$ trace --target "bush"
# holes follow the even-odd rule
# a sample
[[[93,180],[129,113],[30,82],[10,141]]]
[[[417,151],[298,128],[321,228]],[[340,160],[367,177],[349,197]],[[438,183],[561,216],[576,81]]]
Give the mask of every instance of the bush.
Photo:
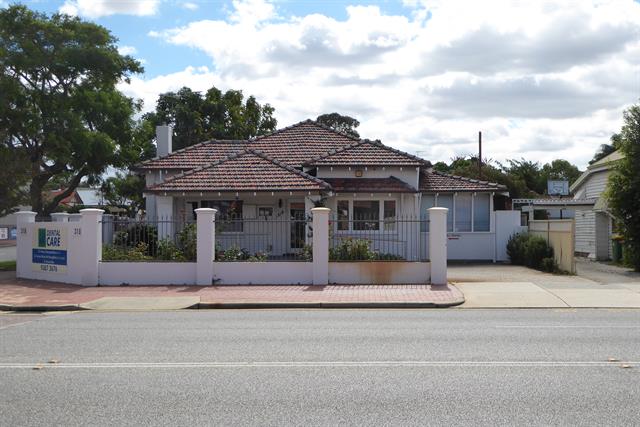
[[[156,259],[160,260],[171,261],[185,261],[186,259],[184,254],[172,240],[168,239],[163,239],[158,241],[158,250],[157,254]]]
[[[197,231],[196,224],[188,224],[177,234],[178,246],[182,253],[185,260],[192,261],[196,261],[197,257]]]
[[[239,246],[235,245],[225,250],[223,250],[218,247],[216,249],[216,261],[237,261],[260,262],[266,261],[268,257],[268,253],[266,252],[259,251],[252,255],[247,249],[238,247]]]
[[[139,244],[131,248],[119,247],[107,245],[103,246],[102,260],[107,261],[144,261],[153,259],[152,257],[147,255],[148,251],[148,247],[144,242],[140,242]]]
[[[157,253],[158,243],[158,233],[156,227],[146,224],[135,224],[127,229],[126,231],[120,231],[115,234],[114,243],[115,246],[130,248],[138,247],[140,243],[145,243],[147,250],[146,254],[152,256]]]
[[[525,250],[524,248],[529,236],[527,233],[519,233],[511,236],[507,244],[506,248],[508,256],[512,264],[517,265],[525,265]]]
[[[512,235],[507,244],[507,253],[512,264],[517,265],[524,265],[528,267],[551,272],[557,271],[558,268],[554,258],[553,248],[550,247],[544,238],[526,233]]]
[[[539,236],[534,236],[530,235],[524,247],[525,263],[526,266],[537,269],[542,269],[542,261],[546,258],[553,258],[553,250],[547,243],[545,239]]]
[[[337,246],[329,249],[329,261],[362,261],[385,260],[403,260],[403,258],[397,255],[386,253],[378,253],[370,248],[370,241],[365,239],[356,239],[349,237],[341,240]]]

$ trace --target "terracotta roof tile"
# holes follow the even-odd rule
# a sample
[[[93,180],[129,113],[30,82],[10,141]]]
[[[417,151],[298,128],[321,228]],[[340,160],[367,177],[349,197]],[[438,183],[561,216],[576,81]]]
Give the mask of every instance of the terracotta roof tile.
[[[426,160],[392,148],[385,145],[378,141],[362,140],[362,141],[342,147],[308,161],[306,164],[311,165],[377,165],[400,166],[424,166],[430,164]]]
[[[165,157],[148,160],[137,165],[135,169],[183,169],[185,170],[197,168],[225,158],[234,153],[239,152],[247,148],[248,141],[231,141],[211,140],[175,151]]]
[[[307,191],[328,189],[329,185],[321,180],[280,162],[256,150],[247,149],[239,153],[235,153],[224,159],[173,177],[164,182],[152,187],[147,191],[158,192],[167,192],[178,191],[182,192],[227,191]]]
[[[423,171],[420,177],[420,191],[429,191],[427,192],[444,191],[450,192],[457,191],[505,191],[506,187],[500,184],[447,174],[434,171],[429,172]]]
[[[349,193],[356,193],[360,192],[369,193],[415,193],[417,190],[406,183],[392,176],[388,178],[323,178],[324,181],[331,185],[332,189],[338,193],[344,192]]]

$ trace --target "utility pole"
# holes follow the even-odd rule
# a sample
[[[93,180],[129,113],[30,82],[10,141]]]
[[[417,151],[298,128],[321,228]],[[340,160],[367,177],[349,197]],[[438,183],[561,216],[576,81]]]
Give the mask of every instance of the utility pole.
[[[479,130],[478,135],[479,152],[478,155],[478,164],[479,178],[483,177],[482,176],[482,132],[480,131]]]

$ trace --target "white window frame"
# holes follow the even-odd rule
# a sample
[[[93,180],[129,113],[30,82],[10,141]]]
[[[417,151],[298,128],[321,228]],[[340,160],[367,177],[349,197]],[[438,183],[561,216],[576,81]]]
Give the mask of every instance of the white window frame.
[[[397,221],[401,200],[396,197],[358,197],[354,198],[338,197],[335,202],[336,210],[339,202],[348,201],[348,230],[339,230],[337,224],[340,221],[336,218],[335,232],[340,233],[348,233],[365,234],[375,232],[383,233],[384,232],[397,232]],[[379,220],[378,218],[379,228],[376,230],[354,230],[353,225],[354,201],[375,201],[379,202]],[[395,201],[395,220],[393,221],[394,225],[393,229],[389,230],[384,229],[385,224],[384,217],[384,201]]]
[[[447,231],[448,234],[477,233],[475,234],[490,234],[494,232],[494,218],[492,214],[494,207],[493,199],[495,194],[494,192],[473,192],[471,200],[471,231],[456,231],[456,201],[458,193],[442,193],[442,195],[449,194],[453,195],[452,202],[453,206],[452,209],[453,231]],[[489,231],[475,231],[475,199],[478,194],[489,194]],[[434,195],[434,207],[439,207],[439,200],[440,193],[422,193],[425,195]]]

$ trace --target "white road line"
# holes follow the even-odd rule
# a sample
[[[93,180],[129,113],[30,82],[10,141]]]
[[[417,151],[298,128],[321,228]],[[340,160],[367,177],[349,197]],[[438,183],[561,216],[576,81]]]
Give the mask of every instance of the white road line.
[[[238,362],[129,362],[63,363],[54,364],[44,363],[0,363],[0,369],[32,369],[38,365],[45,369],[92,369],[119,368],[123,369],[130,368],[292,368],[337,367],[618,367],[622,363],[634,366],[640,365],[640,361],[609,362],[605,361],[322,361],[292,362],[280,361],[268,362],[264,361],[260,362],[236,361]]]
[[[640,329],[640,325],[636,326],[614,326],[592,325],[498,325],[493,328],[500,329]]]

